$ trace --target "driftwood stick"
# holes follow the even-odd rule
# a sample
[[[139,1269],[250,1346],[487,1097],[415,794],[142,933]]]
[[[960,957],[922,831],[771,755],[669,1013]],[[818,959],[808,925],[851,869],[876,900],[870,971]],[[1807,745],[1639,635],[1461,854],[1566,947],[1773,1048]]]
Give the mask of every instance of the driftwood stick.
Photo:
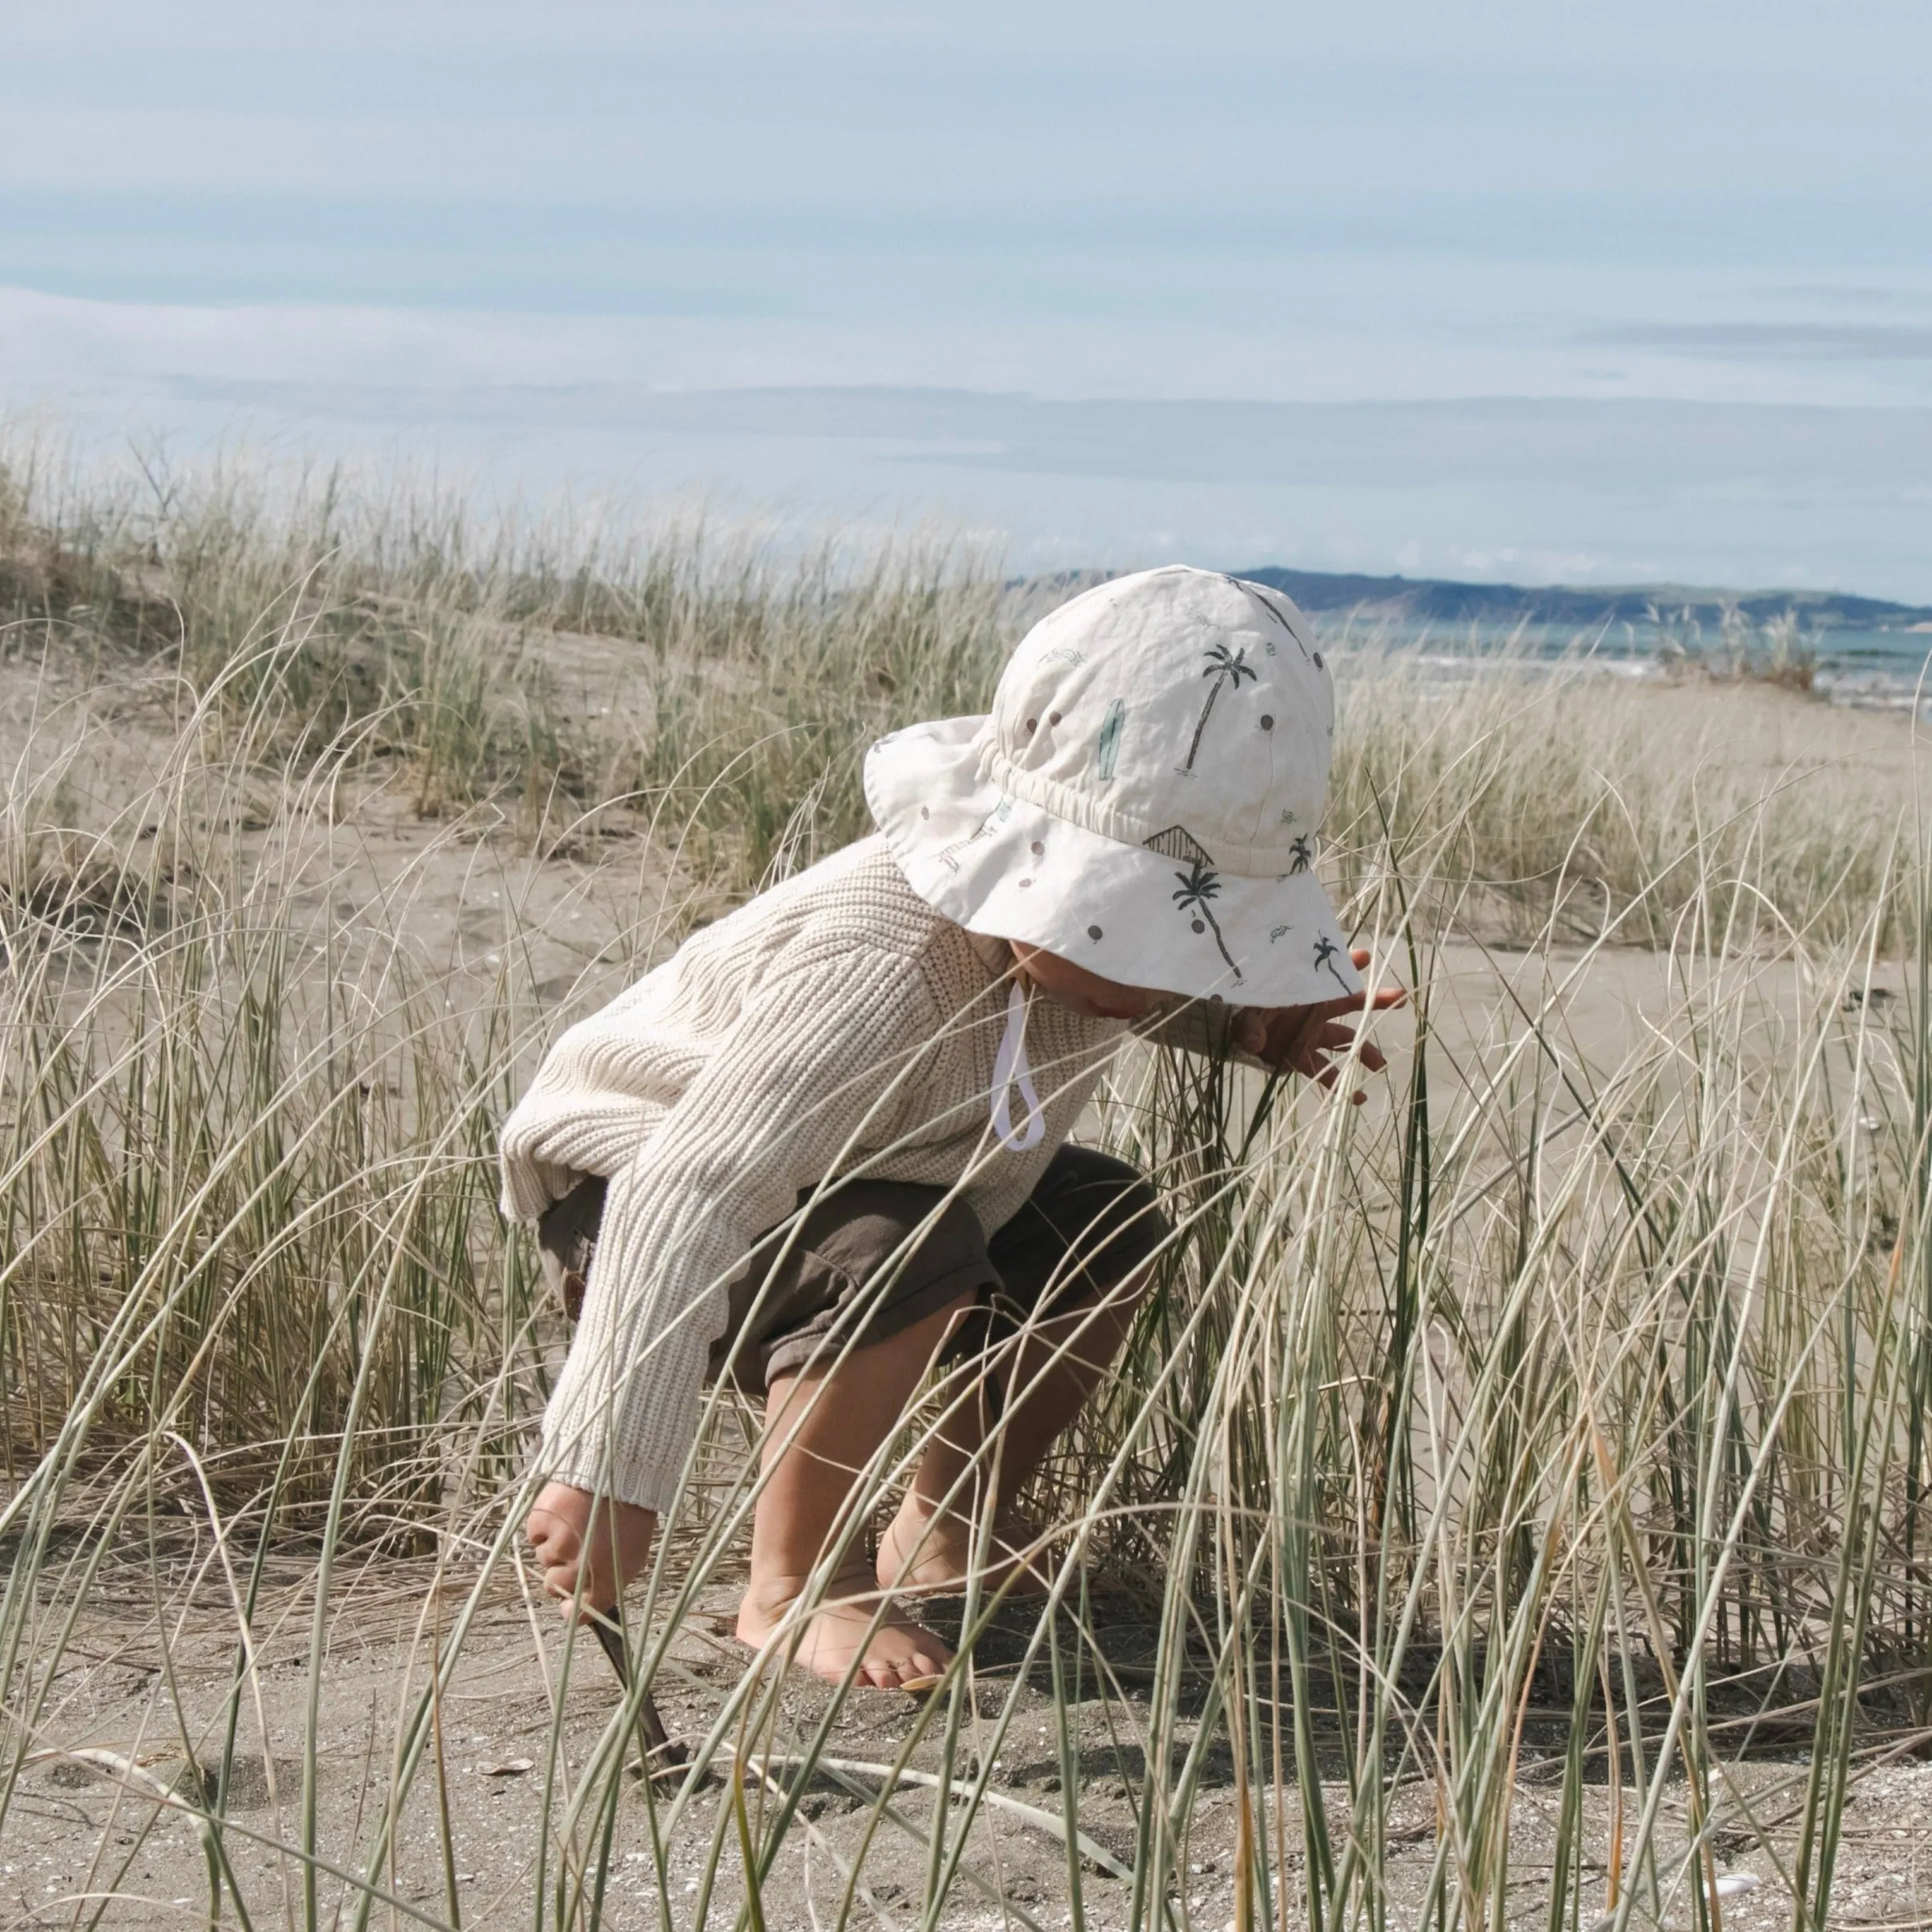
[[[687,1746],[670,1737],[649,1690],[641,1697],[637,1719],[641,1754],[646,1774],[656,1781],[679,1776],[690,1760]],[[592,1626],[622,1689],[628,1694],[631,1682],[630,1665],[615,1606],[610,1611],[591,1616]]]

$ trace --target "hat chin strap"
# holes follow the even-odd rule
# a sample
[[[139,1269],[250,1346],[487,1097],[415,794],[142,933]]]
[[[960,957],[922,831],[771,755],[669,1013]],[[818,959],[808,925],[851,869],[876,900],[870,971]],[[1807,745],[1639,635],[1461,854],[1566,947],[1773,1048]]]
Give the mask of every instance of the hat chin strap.
[[[1010,988],[1005,1028],[996,1056],[992,1097],[991,1121],[1002,1146],[1016,1153],[1031,1151],[1044,1137],[1045,1125],[1025,1052],[1024,1036],[1028,1003],[1020,986],[1016,982]],[[1009,1088],[1016,1082],[1027,1110],[1024,1125],[1015,1134],[1010,1109]]]

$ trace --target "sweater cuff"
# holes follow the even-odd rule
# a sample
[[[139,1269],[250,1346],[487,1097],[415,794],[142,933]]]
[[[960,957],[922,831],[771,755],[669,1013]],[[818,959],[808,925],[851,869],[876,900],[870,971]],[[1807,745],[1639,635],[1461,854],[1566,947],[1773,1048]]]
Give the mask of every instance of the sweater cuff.
[[[646,1358],[614,1378],[607,1359],[570,1364],[544,1417],[541,1460],[551,1479],[659,1513],[670,1511],[681,1492],[686,1463],[698,1433],[708,1346],[687,1333],[663,1338]]]
[[[682,1492],[682,1463],[669,1470],[641,1463],[622,1465],[597,1456],[566,1458],[553,1464],[545,1457],[545,1479],[663,1516],[669,1515]]]

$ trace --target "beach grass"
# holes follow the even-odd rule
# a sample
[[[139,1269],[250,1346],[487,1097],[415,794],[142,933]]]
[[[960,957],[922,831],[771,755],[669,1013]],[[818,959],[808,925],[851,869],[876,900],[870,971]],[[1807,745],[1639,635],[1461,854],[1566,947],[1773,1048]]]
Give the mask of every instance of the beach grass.
[[[567,541],[535,524],[478,529],[449,503],[235,474],[84,486],[18,458],[0,496],[0,661],[14,716],[0,846],[0,1372],[5,1379],[0,1847],[34,1844],[50,1765],[113,1797],[49,1914],[78,1926],[153,1915],[134,1870],[177,1835],[202,1877],[180,1918],[299,1925],[956,1923],[1275,1926],[1721,1924],[1733,1865],[1795,1926],[1829,1924],[1858,1786],[1926,1737],[1932,1331],[1932,906],[1913,771],[1804,751],[1806,701],[1779,691],[1668,710],[1590,666],[1498,662],[1456,677],[1379,646],[1346,651],[1323,871],[1379,971],[1411,988],[1385,1093],[1358,1111],[1218,1061],[1137,1050],[1107,1083],[1094,1130],[1155,1175],[1177,1230],[1119,1372],[1034,1483],[1048,1602],[973,1591],[948,1612],[979,1644],[925,1705],[881,1731],[863,1692],[807,1697],[775,1670],[698,1672],[690,1644],[741,1576],[755,1416],[716,1393],[688,1492],[627,1612],[635,1671],[628,1705],[541,1607],[517,1640],[545,1702],[513,1841],[464,1797],[450,1712],[528,1586],[516,1554],[526,1454],[566,1334],[494,1201],[493,1131],[549,1037],[719,911],[864,830],[858,759],[893,723],[983,709],[1004,649],[1052,590],[1003,582],[996,559],[937,540],[796,550],[687,517]],[[654,1791],[626,1772],[645,1689],[680,1700],[691,1765]],[[344,1658],[380,1624],[388,1648],[344,1809]],[[854,1536],[895,1495],[936,1415],[930,1403],[862,1477]],[[146,1672],[104,1734],[85,1698],[110,1623]],[[1052,1849],[1049,1891],[1023,1899],[988,1835],[1012,1826]],[[271,1822],[235,1801],[239,1769],[286,1765]],[[464,1888],[487,1845],[509,1877],[487,1907]],[[1584,994],[1612,983],[1628,996],[1612,1023],[1580,1021]]]

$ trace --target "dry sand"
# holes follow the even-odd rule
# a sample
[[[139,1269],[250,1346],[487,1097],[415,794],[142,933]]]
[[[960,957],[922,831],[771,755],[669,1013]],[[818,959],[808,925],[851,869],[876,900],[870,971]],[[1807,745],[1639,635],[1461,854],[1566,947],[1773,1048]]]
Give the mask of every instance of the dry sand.
[[[424,820],[397,782],[356,787],[295,868],[318,914],[404,931],[426,970],[445,976],[453,1001],[487,983],[510,948],[526,948],[542,997],[577,1011],[614,991],[637,963],[620,939],[642,910],[699,888],[619,818],[593,838],[541,843],[505,814]],[[586,1757],[614,1701],[602,1656],[582,1647],[565,1680],[555,1615],[501,1585],[472,1634],[442,1717],[458,1897],[465,1923],[532,1923],[538,1862],[585,1858],[593,1834],[539,1843],[541,1789],[554,1736],[561,1785]],[[46,1749],[107,1748],[171,1780],[185,1775],[184,1745],[204,1768],[219,1759],[216,1717],[236,1667],[234,1623],[209,1580],[167,1608],[167,1668],[147,1574],[131,1549],[127,1566],[90,1596],[35,1735]],[[108,1923],[190,1924],[206,1912],[203,1860],[188,1823],[99,1768],[60,1759],[24,1772],[0,1832],[0,1891],[21,1924],[85,1924],[111,1891]],[[331,1607],[320,1709],[319,1843],[324,1859],[353,1872],[371,1836],[400,1722],[425,1683],[424,1568],[392,1559],[344,1583]],[[244,1708],[228,1846],[256,1923],[300,1922],[297,1840],[311,1605],[292,1557],[284,1588],[262,1621],[261,1668]],[[861,1855],[867,1921],[904,1925],[915,1915],[936,1806],[930,1790],[906,1788],[867,1847],[871,1773],[815,1783],[765,1897],[774,1928],[827,1923]],[[1735,756],[1769,772],[1825,758],[1912,783],[1908,726],[1898,715],[1840,710],[1769,690],[1617,686],[1608,700],[1654,708],[1660,732],[1721,720]],[[1899,1763],[1866,1784],[1848,1815],[1837,1922],[1902,1926],[1932,1923],[1932,1766]],[[1078,1705],[1079,1826],[1109,1856],[1130,1859],[1143,1784],[1134,1668],[1150,1652],[1149,1607],[1120,1597],[1091,1638],[1117,1671],[1118,1694]],[[1069,1868],[1065,1846],[1020,1813],[991,1806],[974,1820],[946,1924],[1069,1923]],[[1649,952],[1599,952],[1556,1005],[1553,1018],[1585,1058],[1613,1065],[1674,996],[1669,968]],[[990,1789],[1054,1818],[1065,1815],[1044,1688],[1020,1690],[1011,1729],[996,1745],[989,1728],[1013,1680],[1012,1643],[984,1645],[972,1736],[995,1761]],[[1517,995],[1543,1005],[1553,963],[1458,942],[1444,948],[1435,1004],[1443,1053],[1476,1057]],[[1210,1749],[1178,1889],[1187,1922],[1218,1932],[1230,1919],[1236,1788],[1224,1745]],[[675,1643],[661,1701],[674,1731],[701,1733],[747,1660],[710,1623],[731,1608],[724,1596]],[[690,1922],[714,1838],[723,1836],[712,1922],[735,1918],[742,1867],[715,1785],[692,1801],[665,1861],[674,1923]],[[433,1817],[435,1777],[423,1777],[400,1824],[394,1858],[372,1878],[396,1902],[376,1908],[387,1923],[446,1915]],[[619,1927],[658,1921],[650,1821],[642,1789],[630,1784],[616,1823],[606,1918]],[[1516,1805],[1511,1922],[1541,1923],[1548,1905],[1534,1871],[1553,1827],[1554,1790],[1536,1763],[1528,1752]],[[1436,1849],[1434,1789],[1411,1783],[1395,1793],[1391,1922],[1407,1923]],[[890,1763],[918,1717],[908,1699],[862,1691],[846,1701],[829,1754],[859,1765]],[[123,771],[74,775],[79,791],[128,795],[167,740],[151,706],[128,698]],[[14,665],[0,679],[0,755],[18,755],[28,714],[63,694],[41,673]],[[1775,1856],[1726,1837],[1762,1887],[1727,1907],[1731,1926],[1783,1923],[1790,1910]],[[1777,1823],[1802,1760],[1758,1757],[1736,1770],[1739,1795],[1755,1794],[1774,1852],[1790,1849]],[[1129,1888],[1089,1861],[1081,1872],[1087,1922],[1109,1931],[1128,1922]],[[801,1741],[826,1705],[823,1687],[795,1676],[785,1692],[788,1729]],[[1770,1042],[1800,968],[1769,960],[1760,970]],[[1585,1842],[1600,1864],[1608,1848],[1607,1793],[1592,1789]],[[332,1923],[348,1889],[324,1873],[321,1912]],[[610,702],[592,659],[580,669],[587,704]],[[1667,1841],[1683,1820],[1681,1787],[1668,1793]],[[1298,1886],[1302,1851],[1290,1843],[1285,1868]],[[919,1745],[912,1765],[936,1770],[932,1746]],[[272,850],[273,824],[246,835]]]
[[[556,1739],[554,1820],[616,1701],[601,1655],[585,1644],[568,1668],[555,1612],[499,1593],[470,1635],[441,1717],[458,1902],[465,1924],[529,1925],[537,1911],[538,1862],[594,1860],[597,1825],[541,1833],[544,1785]],[[70,1758],[30,1768],[17,1791],[0,1843],[0,1892],[27,1924],[82,1923],[104,1891],[117,1894],[107,1923],[186,1924],[206,1914],[206,1866],[189,1823],[110,1773]],[[220,1709],[235,1668],[231,1623],[209,1604],[174,1640],[164,1672],[143,1572],[131,1572],[91,1600],[40,1732],[51,1744],[108,1748],[187,1789],[184,1737],[206,1773],[220,1758]],[[971,1822],[946,1926],[1066,1925],[1070,1893],[1059,1760],[1044,1670],[1012,1694],[1025,1616],[984,1640],[956,1779],[971,1779],[980,1751],[993,1760],[989,1801]],[[904,1926],[916,1917],[936,1806],[931,1788],[902,1787],[881,1824],[871,1802],[920,1716],[903,1695],[861,1690],[847,1698],[827,1755],[855,1769],[815,1778],[763,1894],[767,1923],[788,1931],[831,1923],[855,1870],[869,1894],[857,1922]],[[425,1570],[391,1561],[343,1588],[330,1625],[319,1726],[319,1851],[339,1871],[359,1873],[381,1812],[396,1738],[426,1680]],[[300,1922],[300,1815],[310,1604],[297,1585],[264,1616],[259,1679],[244,1707],[227,1845],[235,1878],[256,1925]],[[1117,1676],[1111,1697],[1085,1697],[1069,1713],[1081,1774],[1072,1822],[1101,1855],[1130,1863],[1145,1788],[1138,1665],[1152,1654],[1152,1605],[1101,1598],[1089,1636]],[[1923,1829],[1932,1766],[1904,1762],[1866,1783],[1849,1812],[1836,1923],[1906,1925],[1932,1907],[1932,1841]],[[1729,1924],[1753,1927],[1788,1922],[1793,1812],[1805,1766],[1787,1744],[1727,1769],[1719,1869],[1753,1874],[1762,1883],[1726,1907]],[[1238,1792],[1224,1738],[1208,1745],[1172,1897],[1189,1924],[1219,1932],[1231,1919]],[[1535,1875],[1552,1850],[1566,1712],[1532,1713],[1512,1817],[1511,1924],[1544,1923],[1548,1890]],[[664,1873],[674,1925],[691,1924],[721,1830],[710,1923],[733,1923],[743,1897],[742,1861],[724,1783],[715,1781],[692,1799],[668,1840]],[[378,1922],[406,1925],[409,1908],[447,1922],[433,1761],[400,1821],[393,1854],[376,1871]],[[674,1733],[702,1736],[747,1660],[706,1614],[674,1645],[660,1702]],[[1392,1796],[1387,1882],[1392,1924],[1414,1923],[1437,1849],[1437,1793],[1410,1768]],[[659,1922],[651,1817],[641,1781],[627,1777],[611,1844],[606,1918],[618,1927]],[[1089,1855],[1079,1875],[1086,1923],[1113,1932],[1128,1925],[1132,1888]],[[824,1686],[794,1672],[774,1753],[802,1749],[829,1701]],[[1600,1782],[1587,1793],[1584,1853],[1602,1880],[1609,1849],[1610,1793]],[[1287,1839],[1272,1860],[1298,1900],[1304,1866],[1298,1794],[1283,1788]],[[1682,1844],[1686,1795],[1680,1782],[1666,1789],[1659,1849]],[[324,1922],[352,1908],[352,1887],[327,1872],[318,1881]],[[935,1775],[941,1761],[932,1741],[914,1745],[909,1766]],[[1169,1789],[1196,1737],[1191,1719],[1177,1737]],[[1252,1794],[1264,1821],[1277,1815],[1271,1785]],[[1335,1785],[1328,1802],[1345,1817],[1348,1797]],[[956,1841],[964,1813],[953,1806],[946,1826]],[[1748,1806],[1769,1848],[1745,1828]]]

